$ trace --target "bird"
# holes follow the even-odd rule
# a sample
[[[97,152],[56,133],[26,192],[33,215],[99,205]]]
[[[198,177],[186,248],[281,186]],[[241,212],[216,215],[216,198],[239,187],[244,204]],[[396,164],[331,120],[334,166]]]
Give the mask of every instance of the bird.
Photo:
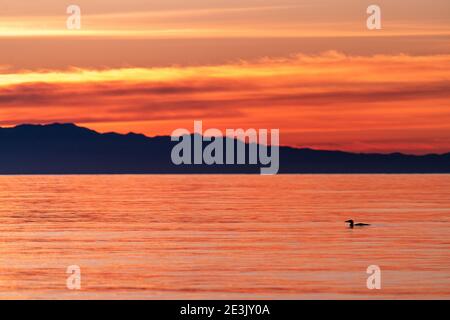
[[[352,220],[348,220],[344,222],[351,224],[349,226],[350,228],[359,227],[370,226],[370,224],[362,223],[354,223],[354,221]]]

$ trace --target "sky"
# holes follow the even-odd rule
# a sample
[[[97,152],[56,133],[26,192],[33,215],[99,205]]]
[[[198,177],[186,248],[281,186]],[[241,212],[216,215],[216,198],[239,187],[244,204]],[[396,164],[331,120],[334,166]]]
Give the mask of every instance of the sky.
[[[243,128],[280,129],[282,145],[362,152],[442,153],[450,151],[450,2],[446,0],[380,0],[375,3],[381,7],[382,30],[367,30],[367,7],[374,2],[362,0],[188,0],[131,0],[125,1],[107,0],[42,0],[38,1],[0,0],[0,126],[10,126],[25,123],[73,122],[99,131],[138,132],[151,136],[168,135],[177,128],[193,129],[193,120],[203,120],[203,128]],[[67,7],[76,3],[81,9],[81,30],[66,29]]]

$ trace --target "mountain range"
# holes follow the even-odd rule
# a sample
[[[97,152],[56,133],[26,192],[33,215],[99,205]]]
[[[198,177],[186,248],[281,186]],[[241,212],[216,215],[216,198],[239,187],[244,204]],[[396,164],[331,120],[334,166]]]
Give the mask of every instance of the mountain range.
[[[56,124],[45,125],[21,125],[10,128],[0,128],[0,174],[163,174],[208,173],[222,174],[233,173],[259,173],[262,165],[174,165],[171,160],[171,150],[177,142],[171,141],[171,136],[152,137],[136,134],[101,133],[72,124]],[[450,153],[424,155],[420,156],[397,153],[388,154],[358,153],[316,150],[304,148],[280,147],[280,166],[279,173],[450,173]],[[243,143],[235,140],[234,143]],[[249,145],[245,144],[247,151]]]

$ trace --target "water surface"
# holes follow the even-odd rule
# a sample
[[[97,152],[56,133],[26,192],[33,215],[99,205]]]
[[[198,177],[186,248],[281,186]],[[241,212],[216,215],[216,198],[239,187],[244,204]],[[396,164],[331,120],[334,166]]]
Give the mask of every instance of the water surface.
[[[279,299],[418,298],[423,299],[450,298],[450,175],[287,175],[283,176],[209,175],[133,175],[88,176],[0,176],[0,298],[197,299]],[[80,291],[69,291],[66,286],[66,268],[71,265],[79,265],[82,272],[82,287]],[[379,265],[382,271],[382,290],[368,290],[366,286],[368,265]],[[350,218],[373,224],[365,229],[347,229],[343,221]]]

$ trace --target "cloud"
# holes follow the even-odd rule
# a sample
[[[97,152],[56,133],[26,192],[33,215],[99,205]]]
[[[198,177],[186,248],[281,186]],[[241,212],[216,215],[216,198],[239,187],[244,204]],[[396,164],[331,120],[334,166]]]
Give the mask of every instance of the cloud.
[[[64,21],[66,17],[65,6],[54,0],[48,0],[35,3],[31,2],[25,6],[18,1],[10,3],[0,15],[0,37],[28,37],[33,36],[46,37],[50,36],[67,37],[75,35],[92,37],[123,37],[130,38],[139,37],[152,38],[183,37],[188,38],[219,37],[256,37],[331,36],[368,35],[364,25],[367,5],[355,0],[332,1],[332,0],[302,2],[293,0],[269,0],[261,1],[249,0],[233,1],[229,0],[223,1],[180,1],[128,1],[124,9],[123,3],[101,0],[96,1],[78,0],[77,4],[82,8],[83,28],[78,32],[66,32]],[[449,34],[448,12],[450,7],[447,0],[433,0],[433,7],[422,1],[418,1],[412,6],[409,0],[379,0],[379,5],[390,15],[383,16],[383,35],[418,34]]]
[[[393,130],[414,136],[426,129],[425,141],[439,141],[439,148],[443,148],[447,141],[450,150],[449,134],[450,130],[450,55],[409,56],[405,55],[348,56],[334,51],[318,55],[297,55],[278,59],[268,58],[252,61],[241,61],[229,64],[191,67],[107,69],[103,70],[71,69],[66,71],[26,72],[0,74],[0,114],[3,124],[10,125],[35,120],[39,122],[61,121],[98,124],[115,123],[148,122],[160,122],[151,132],[167,133],[182,123],[198,119],[207,119],[218,126],[239,127],[278,127],[285,130],[289,144],[302,144],[301,138],[313,130],[318,136],[308,138],[312,145],[323,145],[330,139],[339,139],[339,135],[351,145],[348,129],[355,133],[362,129],[366,134],[359,146],[377,143],[376,150],[395,148],[395,142],[390,148],[383,131],[389,132]],[[401,138],[402,146],[407,139]],[[161,121],[167,122],[163,127]]]

